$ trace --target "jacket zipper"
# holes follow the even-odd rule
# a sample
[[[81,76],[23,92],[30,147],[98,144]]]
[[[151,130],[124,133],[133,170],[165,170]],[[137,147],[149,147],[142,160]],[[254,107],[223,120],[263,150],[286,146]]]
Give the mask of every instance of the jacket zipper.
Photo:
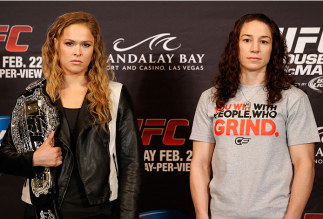
[[[80,136],[83,134],[84,130],[85,130],[89,127],[93,125],[91,124],[89,124],[83,128],[80,132],[77,138],[75,146],[76,147],[75,150],[75,156],[76,162],[78,166],[79,175],[81,176],[80,171],[79,161],[77,159],[77,145],[79,141]],[[88,195],[86,191],[86,188],[83,181],[82,176],[81,178],[82,184],[83,184],[86,195],[87,199],[88,197]]]
[[[113,152],[113,158],[116,170],[117,174],[118,177],[119,175],[118,166],[117,165],[115,155]]]
[[[74,158],[72,153],[69,147],[66,146],[67,150],[68,149],[72,156],[72,162],[73,164],[71,169],[72,169],[70,176],[69,174],[68,182],[63,194],[61,201],[59,205],[59,209],[60,209],[64,198],[67,191],[67,190],[70,180],[74,165]],[[59,138],[61,142],[63,142],[64,145],[68,145],[60,138]]]

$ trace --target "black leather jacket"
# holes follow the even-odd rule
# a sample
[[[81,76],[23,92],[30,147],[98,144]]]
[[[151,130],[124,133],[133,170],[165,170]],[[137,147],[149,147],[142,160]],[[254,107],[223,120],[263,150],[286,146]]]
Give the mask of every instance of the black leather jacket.
[[[86,97],[79,112],[77,128],[76,156],[74,157],[71,151],[70,144],[70,134],[68,125],[60,99],[56,103],[57,109],[59,110],[60,126],[55,134],[55,145],[62,147],[63,157],[63,164],[57,167],[58,203],[60,207],[68,186],[74,163],[73,159],[76,159],[79,166],[79,172],[82,179],[87,197],[90,204],[101,204],[105,203],[109,200],[111,192],[109,179],[110,169],[112,168],[110,160],[116,158],[109,153],[110,135],[109,126],[106,131],[97,123],[93,123],[94,119],[87,109],[89,102]],[[112,162],[118,170],[118,183],[119,185],[118,198],[120,202],[120,218],[125,219],[134,219],[139,217],[138,209],[140,188],[143,172],[142,144],[138,129],[138,124],[134,112],[132,100],[126,88],[122,86],[117,112],[116,133],[116,153],[118,164]],[[30,177],[33,175],[33,169],[32,160],[34,152],[21,153],[17,153],[12,140],[10,124],[0,148],[0,172],[8,174]]]

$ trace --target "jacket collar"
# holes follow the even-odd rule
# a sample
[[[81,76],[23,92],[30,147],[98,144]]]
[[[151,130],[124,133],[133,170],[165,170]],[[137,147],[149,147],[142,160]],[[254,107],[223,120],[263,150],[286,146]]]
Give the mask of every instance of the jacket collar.
[[[66,145],[70,148],[71,144],[71,138],[68,123],[65,112],[60,99],[59,98],[56,102],[56,104],[59,114],[60,126],[58,132],[58,138]]]
[[[92,127],[90,125],[94,123],[94,118],[90,113],[88,109],[90,103],[85,95],[82,105],[78,114],[76,127],[77,131],[77,137],[82,132],[84,128]],[[61,102],[61,98],[56,101],[56,105],[59,112],[60,126],[59,130],[58,137],[61,141],[69,147],[71,146],[71,140],[70,131],[69,127],[64,108],[63,107]]]
[[[94,120],[94,118],[91,114],[88,109],[89,109],[90,101],[85,97],[82,104],[81,109],[80,109],[77,121],[77,130],[78,136],[82,131],[82,130],[92,124],[93,124]]]

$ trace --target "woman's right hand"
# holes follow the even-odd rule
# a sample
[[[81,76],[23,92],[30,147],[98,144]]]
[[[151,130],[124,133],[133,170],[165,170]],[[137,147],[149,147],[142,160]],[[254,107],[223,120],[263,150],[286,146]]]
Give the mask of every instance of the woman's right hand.
[[[63,160],[61,149],[60,147],[54,147],[53,142],[54,142],[53,138],[54,138],[55,131],[52,131],[52,132],[49,136],[38,149],[34,152],[33,159],[33,166],[51,167],[55,167],[61,165],[62,163],[62,158]]]

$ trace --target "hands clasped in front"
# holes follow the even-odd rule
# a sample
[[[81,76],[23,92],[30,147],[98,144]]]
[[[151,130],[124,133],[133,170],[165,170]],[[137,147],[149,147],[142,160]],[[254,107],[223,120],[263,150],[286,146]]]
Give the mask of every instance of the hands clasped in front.
[[[62,158],[63,160],[61,149],[60,147],[54,147],[54,142],[53,138],[54,138],[55,131],[52,131],[52,132],[49,136],[38,149],[34,152],[33,159],[33,166],[51,167],[55,167],[61,165],[62,163]]]

